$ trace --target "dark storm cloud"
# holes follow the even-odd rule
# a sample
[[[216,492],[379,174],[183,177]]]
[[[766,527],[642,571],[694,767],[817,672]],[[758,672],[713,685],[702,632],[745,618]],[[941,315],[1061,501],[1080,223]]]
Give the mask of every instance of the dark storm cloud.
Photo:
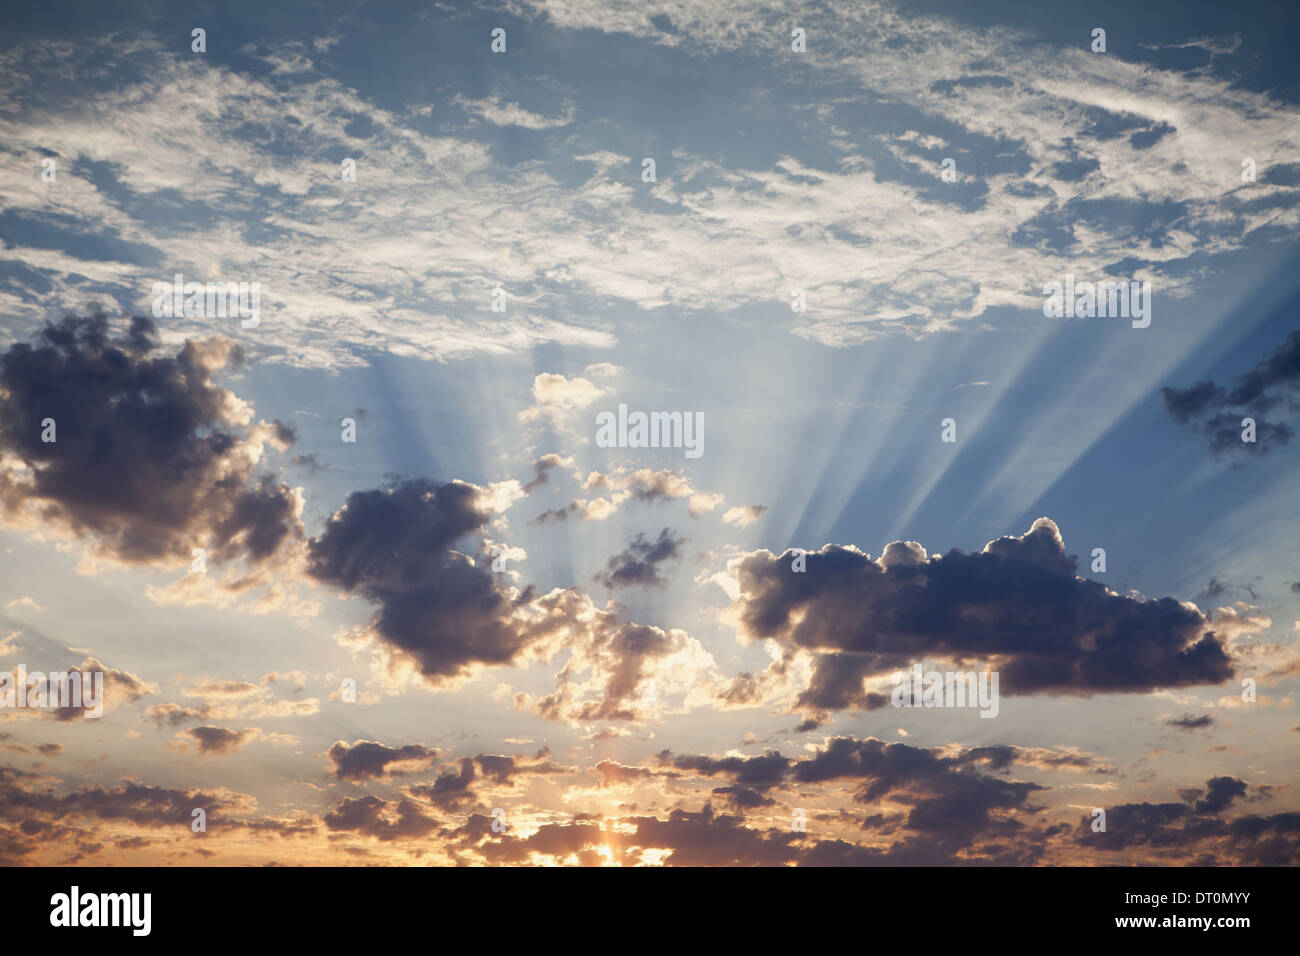
[[[397,748],[391,748],[376,742],[367,740],[357,740],[351,746],[341,740],[332,745],[327,754],[335,766],[336,779],[358,781],[370,778],[381,779],[389,775],[387,767],[394,763],[422,762],[427,765],[437,758],[437,751],[418,744],[412,744]]]
[[[379,607],[371,627],[379,638],[413,659],[424,677],[434,682],[464,674],[472,664],[509,664],[531,641],[525,629],[511,619],[514,606],[532,599],[530,590],[513,602],[491,571],[450,548],[460,539],[481,529],[491,517],[479,504],[480,490],[464,482],[436,483],[418,478],[386,488],[351,493],[343,507],[330,518],[322,535],[309,543],[308,574],[317,580],[363,596]]]
[[[1276,408],[1288,411],[1300,410],[1300,329],[1290,333],[1284,342],[1238,378],[1231,388],[1221,386],[1212,381],[1200,381],[1184,388],[1166,387],[1162,389],[1166,409],[1176,422],[1183,425],[1193,422],[1209,437],[1211,450],[1217,453],[1236,451],[1260,454],[1275,446],[1286,444],[1295,434],[1286,422],[1267,422],[1261,415]],[[1256,419],[1256,441],[1252,443],[1241,441],[1242,420],[1245,416]]]
[[[664,587],[668,581],[659,574],[657,566],[665,561],[682,558],[682,546],[686,539],[676,534],[669,528],[663,528],[656,542],[647,540],[644,534],[638,533],[625,550],[609,558],[605,570],[596,576],[596,580],[610,589],[635,585],[650,587]]]
[[[26,475],[0,470],[0,507],[14,513],[28,502],[38,506],[46,520],[54,519],[95,540],[121,561],[140,562],[190,557],[192,547],[209,547],[218,561],[243,556],[261,562],[298,532],[297,501],[290,489],[268,477],[256,479],[245,441],[255,435],[284,445],[293,433],[283,422],[246,429],[237,424],[238,403],[210,379],[214,369],[243,360],[239,348],[221,340],[185,343],[175,355],[160,354],[156,330],[150,319],[134,317],[125,333],[113,339],[105,316],[97,314],[45,326],[33,344],[15,343],[0,357],[0,451],[16,456],[31,470]],[[45,419],[54,419],[55,441],[42,441]]]
[[[790,651],[802,648],[817,654],[814,675],[797,706],[817,712],[849,707],[869,709],[886,705],[885,696],[863,694],[862,677],[891,673],[930,655],[999,660],[1000,690],[1003,694],[1129,692],[1223,682],[1233,675],[1232,663],[1200,612],[1171,598],[1143,600],[1110,592],[1102,585],[1076,576],[1076,557],[1067,555],[1054,523],[1040,518],[1024,536],[999,538],[977,554],[956,550],[932,559],[917,545],[894,542],[878,562],[853,549],[830,545],[806,556],[806,571],[792,571],[793,554],[775,556],[763,550],[747,555],[738,565],[739,596],[735,604],[745,637],[777,640]]]

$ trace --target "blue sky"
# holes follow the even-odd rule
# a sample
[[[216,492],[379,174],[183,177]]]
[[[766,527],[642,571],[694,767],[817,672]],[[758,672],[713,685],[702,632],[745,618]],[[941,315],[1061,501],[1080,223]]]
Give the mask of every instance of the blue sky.
[[[1272,818],[1296,810],[1294,748],[1300,560],[1296,555],[1296,314],[1300,302],[1298,69],[1286,43],[1300,14],[1282,6],[1253,17],[1207,4],[997,4],[511,3],[498,4],[212,5],[163,14],[129,3],[8,10],[0,46],[0,349],[14,357],[0,455],[4,567],[0,627],[5,666],[66,667],[90,659],[122,675],[100,721],[9,715],[0,731],[28,785],[66,794],[131,779],[174,790],[178,805],[223,786],[233,830],[215,828],[203,849],[233,863],[273,856],[255,820],[292,832],[301,861],[455,862],[685,862],[704,852],[688,833],[656,846],[644,814],[708,821],[725,806],[753,842],[711,862],[818,862],[850,845],[856,862],[1291,862],[1298,837]],[[176,272],[193,281],[259,282],[262,316],[254,329],[229,316],[155,317],[157,357],[201,341],[213,409],[185,442],[225,430],[238,439],[211,467],[293,511],[270,559],[250,543],[260,518],[220,545],[226,506],[183,494],[174,463],[110,455],[131,489],[159,488],[158,512],[38,479],[45,467],[92,475],[107,459],[62,460],[20,438],[43,407],[24,390],[44,324],[101,307],[117,336]],[[873,707],[866,698],[901,661],[922,659],[996,669],[1083,652],[1072,681],[1005,682],[1000,717]],[[1167,852],[1151,834],[1090,843],[1082,818],[1096,805],[1132,822],[1223,777],[1246,786],[1220,825],[1251,813],[1277,828],[1276,841],[1245,851],[1220,835]],[[202,862],[184,825],[140,812],[135,829],[67,811],[59,840],[23,850],[34,861]],[[350,576],[327,564],[362,547],[341,528],[403,485],[442,488],[392,530],[466,520],[455,540],[371,541],[366,571]],[[705,453],[596,446],[595,414],[618,407],[703,414]],[[1150,282],[1153,320],[1045,318],[1043,285],[1066,278]],[[925,750],[941,776],[885,786],[884,774],[804,787],[835,741]],[[934,822],[922,809],[981,775],[1035,784],[973,808],[940,859],[913,854]],[[930,592],[906,614],[871,589],[890,541],[919,542]],[[1097,627],[1079,620],[1092,599],[1145,628],[1093,672]],[[641,585],[608,587],[597,577],[667,530],[678,543]],[[1193,678],[1154,649],[1208,634],[1226,663]],[[1002,635],[963,642],[921,620],[950,600]],[[812,599],[772,576],[790,547],[824,554]],[[776,750],[791,762],[788,778],[747,792],[733,764]],[[1206,424],[1218,413],[1279,426],[1255,443],[1215,441]],[[490,626],[441,602],[492,576],[483,600],[508,602]],[[388,543],[428,556],[441,570],[410,593],[410,566],[378,569]],[[1006,595],[1036,595],[1041,567],[1054,573],[1060,628]],[[1229,396],[1180,420],[1172,397],[1209,380]],[[781,836],[799,799],[825,815],[801,843]],[[838,704],[814,703],[820,672],[858,683]],[[960,584],[955,548],[991,566],[966,595]],[[504,842],[475,828],[499,804],[517,821]],[[833,569],[859,551],[880,560],[841,587]],[[409,754],[356,777],[370,744]],[[527,843],[549,825],[573,840],[562,853]],[[483,756],[516,755],[517,779],[494,778]],[[981,746],[1020,748],[1008,767],[982,765]],[[756,611],[788,603],[789,619],[768,631]],[[190,575],[190,545],[214,552],[205,575]],[[88,389],[110,421],[126,406]],[[364,690],[355,705],[337,699],[349,676]],[[590,840],[584,812],[619,839]],[[1240,701],[1241,678],[1260,681],[1256,703]],[[487,569],[493,548],[507,548],[507,570]],[[1036,548],[1080,557],[1072,572]],[[983,550],[1008,535],[1014,559]],[[1027,829],[1000,851],[1009,820]],[[127,549],[146,530],[164,545]],[[479,517],[459,511],[466,482]],[[758,688],[738,706],[743,674]]]

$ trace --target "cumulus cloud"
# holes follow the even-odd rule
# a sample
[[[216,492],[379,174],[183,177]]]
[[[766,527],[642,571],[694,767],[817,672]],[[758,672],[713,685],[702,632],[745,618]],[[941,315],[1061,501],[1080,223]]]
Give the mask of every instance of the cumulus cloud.
[[[752,527],[766,510],[768,506],[752,505],[729,508],[723,516],[723,522],[742,528]]]
[[[244,558],[254,564],[264,561],[301,533],[299,493],[256,471],[267,445],[284,445],[285,431],[273,424],[251,424],[252,409],[212,381],[212,372],[242,358],[239,348],[227,341],[187,342],[173,355],[160,353],[154,323],[137,316],[122,335],[112,337],[105,316],[70,317],[41,329],[34,344],[16,343],[0,357],[0,512],[17,521],[37,516],[93,541],[100,553],[127,563],[190,561],[192,548],[206,548],[214,561]]]
[[[796,704],[812,716],[843,708],[873,709],[887,705],[888,695],[864,689],[866,678],[883,676],[929,656],[991,663],[999,670],[1002,694],[1135,692],[1220,683],[1234,675],[1233,662],[1205,616],[1193,606],[1168,598],[1150,600],[1121,595],[1075,574],[1076,558],[1067,554],[1055,523],[1040,517],[1024,535],[998,538],[976,554],[956,550],[930,557],[915,543],[892,543],[879,561],[853,548],[830,545],[807,555],[806,572],[794,572],[792,553],[753,552],[731,562],[740,593],[729,609],[743,639],[772,641],[783,650],[777,667],[788,668],[794,655],[811,655],[813,671]],[[733,682],[724,695],[744,694],[745,683]]]
[[[503,586],[489,569],[451,547],[459,540],[482,529],[491,516],[485,509],[482,489],[464,482],[436,483],[416,478],[385,489],[354,492],[327,523],[324,532],[309,543],[307,574],[321,583],[363,596],[379,607],[370,631],[389,648],[413,662],[422,676],[433,683],[464,677],[477,666],[513,663],[532,641],[522,608],[533,596],[531,590],[520,595]]]
[[[611,388],[598,385],[587,378],[580,376],[567,377],[557,373],[541,373],[534,378],[532,389],[534,404],[517,414],[521,423],[548,422],[555,425],[613,392]]]
[[[369,778],[378,779],[413,772],[420,767],[430,765],[437,756],[437,751],[418,744],[412,744],[397,748],[391,748],[374,741],[358,740],[351,745],[339,740],[328,750],[328,756],[333,763],[336,778],[342,780],[361,781]]]

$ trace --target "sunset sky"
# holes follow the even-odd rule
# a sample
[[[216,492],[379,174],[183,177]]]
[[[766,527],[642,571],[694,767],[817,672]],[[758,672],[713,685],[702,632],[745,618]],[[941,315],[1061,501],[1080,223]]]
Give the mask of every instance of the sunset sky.
[[[103,672],[104,712],[0,707],[0,862],[34,865],[906,865],[1293,864],[1300,861],[1300,440],[1300,65],[1293,50],[1300,8],[1253,14],[1225,4],[850,3],[735,0],[272,4],[234,0],[166,14],[140,3],[8,5],[0,24],[0,670]],[[998,710],[893,707],[895,673],[922,669],[998,673]],[[1122,317],[1047,318],[1044,284],[1150,282],[1150,326]],[[700,448],[603,447],[596,416],[620,407],[701,421]],[[156,315],[153,288],[183,280],[258,284],[260,315]]]

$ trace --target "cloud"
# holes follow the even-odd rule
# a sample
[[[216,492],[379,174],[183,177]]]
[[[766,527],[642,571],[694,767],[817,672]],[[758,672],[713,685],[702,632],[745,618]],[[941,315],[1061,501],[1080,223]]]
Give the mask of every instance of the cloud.
[[[459,540],[484,527],[490,516],[484,506],[484,489],[459,481],[440,484],[416,478],[385,489],[351,492],[344,506],[330,517],[322,534],[309,543],[307,573],[314,580],[366,598],[379,607],[369,631],[389,649],[412,661],[424,678],[434,684],[467,676],[477,666],[513,663],[533,641],[522,611],[533,592],[518,594],[503,586],[489,570],[451,547]]]
[[[413,796],[423,797],[444,808],[453,808],[476,797],[471,786],[476,777],[474,762],[470,757],[460,759],[458,769],[441,774],[436,779],[432,785],[413,785],[409,791]]]
[[[564,457],[556,453],[551,453],[540,457],[533,462],[534,478],[522,486],[522,490],[526,493],[530,493],[537,488],[548,483],[550,474],[554,470],[560,468],[574,468],[577,464],[572,456]]]
[[[813,716],[842,708],[874,709],[888,704],[888,693],[863,690],[866,678],[880,678],[928,656],[987,662],[999,671],[1002,694],[1148,692],[1156,689],[1221,683],[1234,675],[1233,663],[1203,613],[1170,597],[1151,601],[1120,595],[1075,574],[1076,558],[1067,554],[1055,523],[1040,517],[1023,536],[998,538],[976,554],[956,550],[932,558],[916,543],[892,542],[878,561],[853,548],[830,545],[807,555],[805,572],[794,572],[792,553],[776,556],[763,549],[733,560],[731,566],[739,585],[739,596],[729,609],[742,639],[772,641],[783,650],[775,670],[788,669],[795,654],[812,656],[812,675],[796,705]],[[723,696],[741,695],[744,685],[733,682]]]
[[[1092,832],[1090,817],[1079,821],[1073,832],[1073,844],[1114,856],[1141,849],[1146,862],[1182,861],[1204,866],[1222,865],[1290,866],[1300,860],[1300,813],[1286,812],[1267,816],[1245,815],[1227,820],[1219,815],[1247,793],[1247,784],[1237,778],[1222,776],[1209,779],[1204,788],[1183,791],[1184,803],[1129,803],[1106,808],[1106,831]]]
[[[1211,450],[1216,454],[1231,452],[1263,454],[1277,446],[1286,444],[1295,434],[1286,422],[1268,422],[1261,416],[1279,407],[1292,412],[1300,410],[1300,329],[1291,332],[1283,343],[1238,377],[1231,389],[1220,386],[1211,380],[1201,381],[1181,389],[1172,387],[1162,388],[1166,410],[1175,421],[1183,426],[1194,421],[1198,429],[1209,436]],[[1242,441],[1243,421],[1246,416],[1256,420],[1256,441]]]
[[[625,550],[608,558],[605,570],[596,576],[597,580],[607,588],[612,589],[629,586],[664,587],[668,582],[659,572],[657,565],[669,560],[680,560],[685,539],[668,528],[664,528],[656,541],[647,540],[643,533],[638,533]]]
[[[245,744],[256,737],[257,733],[256,729],[249,728],[239,731],[234,731],[226,728],[211,726],[198,726],[183,732],[197,741],[200,754],[223,755],[237,751]]]
[[[48,714],[50,718],[62,722],[67,722],[84,718],[88,713],[96,711],[102,704],[104,714],[120,705],[133,703],[142,697],[158,693],[158,687],[125,670],[110,668],[94,657],[86,657],[79,666],[70,667],[60,673],[80,673],[82,677],[82,706],[56,707],[39,713]],[[102,700],[94,699],[91,679],[87,676],[97,672],[104,674]]]
[[[437,756],[437,751],[418,744],[412,744],[397,748],[391,748],[373,741],[359,739],[350,745],[342,741],[335,742],[327,753],[334,765],[336,778],[342,780],[359,781],[367,779],[385,779],[392,776],[413,772],[421,765],[430,765]],[[397,769],[389,770],[389,765],[397,765]]]
[[[684,709],[706,703],[704,689],[717,679],[716,663],[704,645],[681,629],[663,628],[624,621],[616,604],[599,610],[588,597],[573,591],[554,593],[539,603],[547,607],[553,620],[564,623],[564,638],[559,645],[570,653],[557,677],[555,690],[538,698],[535,711],[544,718],[579,725],[595,721],[644,722],[658,715],[676,698]]]
[[[481,487],[458,481],[442,484],[412,479],[387,488],[352,493],[308,547],[307,574],[316,581],[365,597],[378,608],[361,639],[375,641],[391,669],[408,663],[430,687],[449,687],[466,679],[482,668],[549,659],[562,649],[570,652],[553,692],[537,699],[537,712],[548,719],[574,722],[643,720],[660,706],[646,701],[647,681],[655,681],[660,693],[698,693],[697,677],[713,671],[713,657],[683,631],[657,629],[623,621],[617,611],[598,609],[590,598],[573,588],[540,595],[533,586],[518,591],[471,557],[452,548],[459,540],[481,531],[487,520]],[[681,544],[672,536],[649,548],[659,559]]]
[[[190,561],[192,548],[206,548],[214,561],[244,558],[254,564],[265,561],[300,534],[301,497],[285,485],[255,473],[266,445],[281,443],[284,431],[271,424],[250,425],[252,409],[210,379],[212,372],[241,357],[239,349],[228,341],[186,342],[175,355],[158,354],[156,327],[147,318],[133,318],[126,333],[113,339],[105,316],[69,317],[40,331],[35,345],[16,343],[0,357],[0,512],[13,520],[53,521],[94,542],[99,553],[127,563]]]
[[[579,376],[569,378],[559,373],[542,373],[535,376],[532,387],[534,405],[518,413],[518,420],[525,424],[537,422],[556,424],[566,420],[574,414],[612,393],[612,389],[598,385],[586,378]]]
[[[385,841],[421,838],[438,829],[439,823],[425,814],[417,804],[410,800],[387,801],[371,795],[358,798],[346,798],[322,820],[329,830],[339,832],[351,832]]]
[[[148,706],[140,719],[154,722],[160,728],[165,726],[176,727],[188,721],[200,721],[208,719],[209,708],[199,709],[190,708],[174,703],[166,703]]]
[[[482,99],[471,99],[458,94],[453,98],[453,102],[465,109],[469,113],[495,126],[514,126],[532,130],[539,130],[563,127],[573,122],[574,112],[572,104],[567,104],[564,115],[559,117],[549,117],[534,113],[524,109],[516,103],[502,103],[500,97],[494,96]]]
[[[567,507],[548,510],[534,519],[534,523],[541,525],[575,516],[582,520],[605,520],[619,511],[622,505],[630,501],[641,503],[659,503],[687,499],[689,513],[693,518],[712,512],[725,501],[723,494],[697,491],[686,476],[671,469],[640,468],[630,471],[616,471],[612,473],[590,472],[581,484],[584,491],[607,491],[610,496],[591,499],[574,498]]]
[[[1198,716],[1190,714],[1186,714],[1179,717],[1171,718],[1164,721],[1165,725],[1184,730],[1206,729],[1215,725],[1215,718],[1209,714]]]
[[[715,758],[703,755],[680,755],[675,757],[667,750],[658,755],[659,762],[679,770],[709,776],[724,774],[737,784],[759,790],[766,790],[783,782],[793,762],[776,751],[769,751],[762,755],[750,757],[738,756]]]
[[[754,505],[739,507],[733,507],[726,512],[722,519],[724,523],[734,525],[741,528],[745,528],[753,526],[767,510],[767,506]]]
[[[632,38],[652,56],[655,44],[707,66],[742,54],[753,68],[776,78],[790,54],[768,41],[794,18],[819,39],[796,88],[777,80],[763,95],[779,105],[794,99],[799,120],[777,152],[745,139],[745,125],[714,125],[715,136],[698,151],[662,154],[654,204],[647,204],[631,158],[611,150],[607,135],[558,137],[549,145],[564,165],[588,174],[577,186],[528,154],[511,165],[483,138],[485,121],[534,130],[587,115],[581,95],[557,117],[526,110],[505,90],[465,101],[471,122],[423,124],[426,102],[385,110],[334,76],[303,72],[305,54],[252,46],[276,71],[237,70],[149,35],[24,44],[0,59],[6,98],[18,106],[0,124],[16,168],[35,168],[49,154],[62,159],[57,190],[35,190],[19,177],[0,185],[0,201],[22,223],[59,221],[70,234],[117,237],[113,255],[97,258],[67,241],[48,249],[18,231],[6,254],[41,280],[6,284],[0,304],[18,316],[48,283],[57,302],[111,294],[123,309],[138,308],[166,250],[167,265],[204,278],[215,261],[235,276],[258,276],[271,322],[238,335],[273,360],[326,367],[363,364],[359,353],[378,344],[394,354],[436,358],[480,352],[525,352],[545,342],[599,349],[615,343],[614,333],[567,303],[586,299],[644,310],[723,311],[785,302],[795,286],[808,291],[810,311],[791,323],[794,333],[841,346],[884,334],[917,334],[972,322],[992,307],[1038,308],[1042,282],[1070,270],[1099,276],[1112,264],[1134,258],[1172,297],[1189,292],[1200,273],[1184,264],[1294,229],[1293,189],[1267,172],[1290,161],[1295,110],[1280,98],[1243,89],[1229,79],[1054,46],[1017,29],[975,29],[951,19],[907,17],[888,5],[864,2],[847,13],[819,4],[728,4],[675,10],[667,32],[637,10],[571,2],[562,10],[519,2],[519,14],[572,36]],[[179,237],[149,199],[181,190],[215,228]],[[1264,175],[1248,189],[1224,178],[1247,141]],[[488,292],[500,284],[528,304],[507,316],[490,313]],[[963,181],[944,184],[936,174],[947,142]],[[48,91],[56,83],[78,90],[77,108],[50,105]],[[335,156],[363,157],[356,182],[342,183]],[[283,127],[286,114],[296,118],[290,144],[255,131]],[[686,112],[716,117],[716,100],[706,97]],[[501,190],[528,197],[502,214]],[[71,160],[103,156],[93,176]],[[293,261],[277,255],[287,234],[295,236]],[[198,335],[199,322],[182,318],[178,333]],[[154,65],[147,77],[133,70],[142,55]],[[726,147],[749,143],[739,163]],[[867,100],[888,107],[865,115]]]

